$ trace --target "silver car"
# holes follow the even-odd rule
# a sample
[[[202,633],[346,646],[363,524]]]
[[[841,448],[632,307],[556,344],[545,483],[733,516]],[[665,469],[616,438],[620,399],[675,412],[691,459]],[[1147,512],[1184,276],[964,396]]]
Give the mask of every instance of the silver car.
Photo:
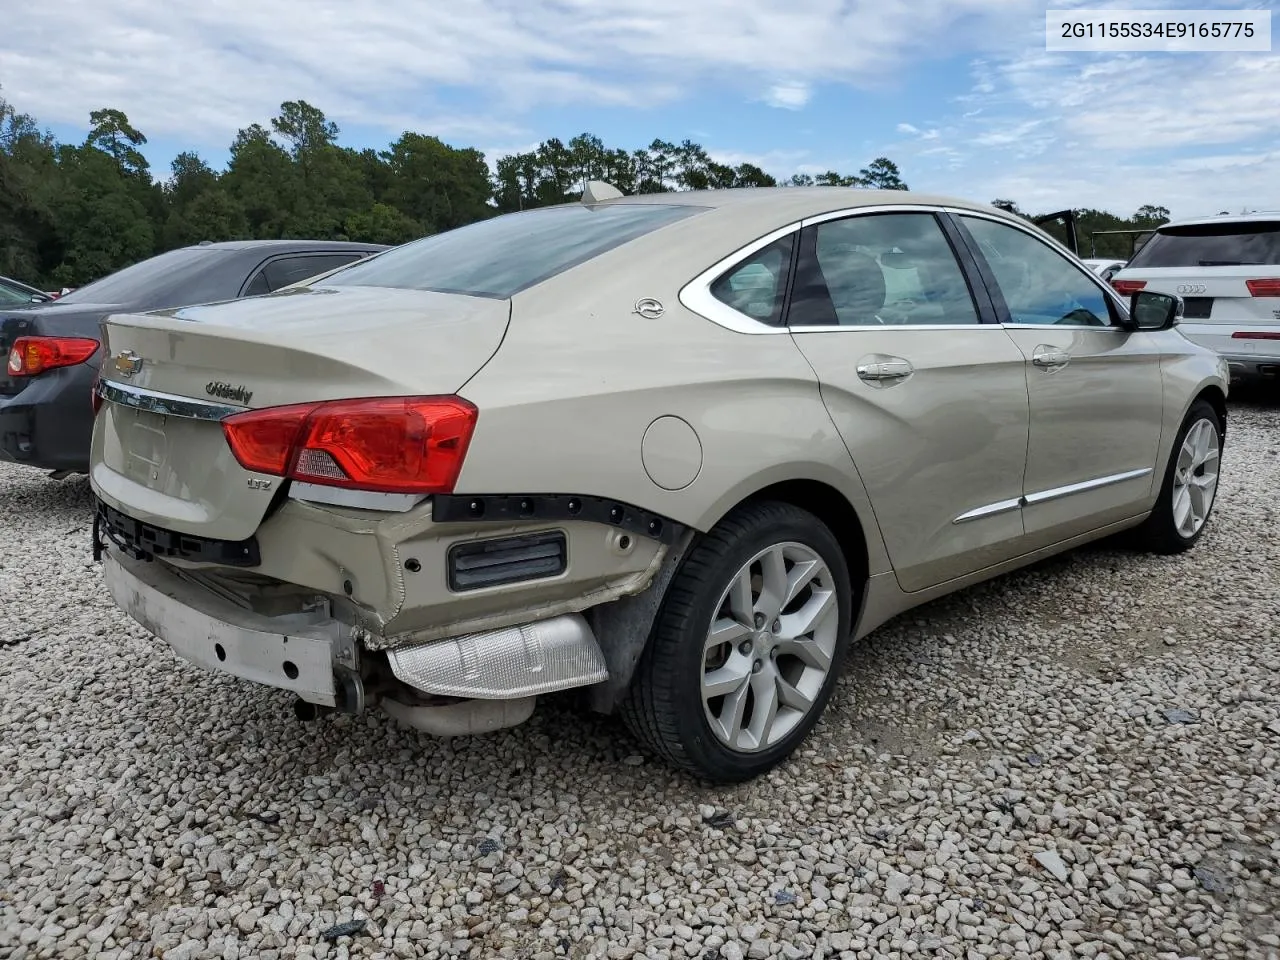
[[[91,481],[98,500],[94,539],[115,602],[185,659],[294,693],[299,716],[382,707],[408,725],[450,736],[521,723],[540,695],[577,687],[592,710],[619,713],[650,752],[709,780],[752,778],[788,757],[820,717],[851,641],[913,606],[1102,536],[1127,531],[1155,552],[1184,551],[1200,538],[1214,501],[1226,418],[1224,363],[1176,330],[1179,297],[1142,292],[1129,304],[1042,232],[995,208],[938,197],[833,188],[748,189],[630,197],[592,183],[581,202],[502,216],[421,240],[271,296],[109,320],[93,439]]]

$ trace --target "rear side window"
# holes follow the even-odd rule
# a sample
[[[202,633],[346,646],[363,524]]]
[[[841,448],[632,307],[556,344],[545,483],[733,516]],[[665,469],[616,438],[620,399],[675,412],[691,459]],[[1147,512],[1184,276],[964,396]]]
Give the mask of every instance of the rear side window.
[[[579,204],[551,207],[500,216],[406,244],[345,270],[325,283],[330,286],[374,286],[506,298],[643,235],[707,209],[697,206],[623,203],[590,207]]]
[[[751,318],[769,325],[780,325],[795,236],[794,232],[766,246],[711,283],[710,292],[718,300]]]
[[[361,258],[361,254],[352,252],[339,254],[305,255],[278,258],[267,263],[254,278],[246,292],[246,297],[277,290],[337,268]]]
[[[1280,266],[1280,221],[1218,223],[1160,228],[1127,264],[1132,268],[1199,267],[1249,265]]]

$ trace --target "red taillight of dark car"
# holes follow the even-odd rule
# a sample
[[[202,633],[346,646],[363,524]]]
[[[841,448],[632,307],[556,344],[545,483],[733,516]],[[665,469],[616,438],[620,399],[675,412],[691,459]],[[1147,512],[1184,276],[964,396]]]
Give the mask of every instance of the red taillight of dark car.
[[[85,362],[97,351],[99,344],[97,340],[86,338],[39,336],[23,336],[16,339],[11,348],[8,359],[7,369],[9,376],[35,376],[52,369],[76,365]]]

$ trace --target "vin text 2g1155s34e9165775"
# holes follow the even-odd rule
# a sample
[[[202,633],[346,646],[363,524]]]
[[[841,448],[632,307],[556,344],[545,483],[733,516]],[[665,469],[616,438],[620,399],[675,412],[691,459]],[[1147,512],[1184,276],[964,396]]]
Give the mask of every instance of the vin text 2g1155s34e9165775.
[[[1183,551],[1199,539],[1213,505],[1225,427],[1226,365],[1176,330],[1180,298],[1143,291],[1129,302],[1036,227],[992,207],[909,193],[796,188],[735,190],[631,198],[592,183],[581,202],[497,217],[400,247],[311,284],[238,302],[109,319],[106,351],[144,359],[128,383],[103,372],[93,435],[91,481],[98,501],[94,540],[115,602],[187,660],[297,694],[299,713],[383,707],[403,721],[442,735],[488,730],[525,720],[539,695],[578,687],[592,709],[618,713],[652,753],[712,781],[752,778],[788,757],[821,715],[850,641],[912,606],[1090,540],[1127,530],[1156,552]]]

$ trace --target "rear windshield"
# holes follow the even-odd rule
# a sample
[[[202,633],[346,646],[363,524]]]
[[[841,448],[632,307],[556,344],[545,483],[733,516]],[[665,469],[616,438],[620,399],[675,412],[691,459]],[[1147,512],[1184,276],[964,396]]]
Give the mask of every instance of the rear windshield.
[[[132,265],[82,287],[60,298],[60,302],[93,304],[126,305],[133,309],[147,309],[182,305],[231,298],[237,295],[243,276],[232,277],[223,270],[211,271],[211,267],[220,266],[229,253],[223,248],[187,247],[173,250]]]
[[[1128,266],[1154,268],[1253,265],[1280,266],[1280,221],[1255,221],[1160,228],[1134,257]]]
[[[326,286],[375,286],[490,297],[503,299],[643,235],[707,209],[693,206],[658,204],[615,204],[592,207],[576,204],[537,209],[500,216],[412,242],[345,269],[320,283]]]

